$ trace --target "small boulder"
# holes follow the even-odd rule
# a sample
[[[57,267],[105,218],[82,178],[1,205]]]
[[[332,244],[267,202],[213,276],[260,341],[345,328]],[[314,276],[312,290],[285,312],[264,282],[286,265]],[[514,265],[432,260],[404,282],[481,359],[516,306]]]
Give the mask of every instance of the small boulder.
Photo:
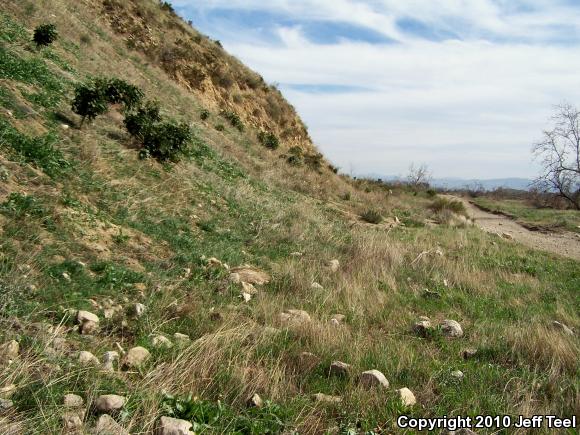
[[[270,276],[265,272],[257,268],[251,266],[243,265],[245,266],[236,267],[231,269],[230,279],[234,282],[244,282],[249,284],[258,285],[262,285],[267,284],[270,280]]]
[[[312,396],[314,401],[321,403],[328,404],[337,404],[342,402],[342,398],[339,396],[334,396],[328,395],[321,393],[317,393]]]
[[[112,417],[107,414],[102,414],[98,419],[96,423],[95,430],[95,435],[129,435],[129,432],[116,422]]]
[[[13,401],[8,399],[4,399],[0,398],[0,413],[2,413],[11,410],[14,406]]]
[[[252,295],[248,293],[244,292],[242,292],[241,295],[242,298],[245,303],[247,303],[251,301]]]
[[[126,399],[125,397],[113,394],[109,394],[105,395],[102,395],[97,398],[95,402],[95,408],[98,413],[112,413],[120,411],[126,403]]]
[[[164,348],[168,349],[172,347],[173,347],[173,343],[166,337],[162,335],[155,335],[152,340],[152,344],[154,348]]]
[[[311,322],[311,317],[305,310],[289,309],[281,313],[280,313],[279,317],[280,323],[290,326],[298,326]]]
[[[378,370],[374,369],[372,370],[366,371],[361,374],[359,380],[362,385],[367,388],[371,388],[377,386],[382,386],[385,388],[389,388],[389,382],[386,378],[383,373]]]
[[[130,349],[127,353],[124,359],[123,364],[124,368],[128,369],[131,368],[136,368],[142,366],[150,357],[150,352],[143,347],[139,346]]]
[[[422,337],[426,337],[433,328],[431,323],[429,319],[427,318],[422,318],[422,320],[417,321],[413,326],[413,331],[418,335]]]
[[[405,387],[398,390],[397,391],[402,404],[405,406],[412,406],[416,404],[416,399],[412,391]]]
[[[185,345],[189,343],[190,342],[190,338],[188,335],[176,332],[173,336],[175,341],[178,345]]]
[[[86,351],[80,351],[78,356],[78,360],[80,364],[85,365],[98,365],[99,361],[97,357],[90,352]]]
[[[477,352],[477,349],[473,348],[469,348],[462,350],[461,355],[463,358],[464,359],[470,359],[476,356]]]
[[[103,370],[111,372],[115,370],[114,366],[114,362],[119,360],[119,353],[116,351],[108,351],[103,354]]]
[[[329,269],[332,273],[337,272],[340,267],[340,263],[339,260],[335,259],[331,260],[327,263],[328,270]]]
[[[18,358],[20,350],[20,344],[15,340],[10,340],[2,345],[0,348],[0,360],[13,360]]]
[[[352,366],[346,363],[339,361],[334,361],[330,366],[330,367],[329,371],[330,375],[339,376],[347,376],[351,373],[350,372]]]
[[[158,435],[196,435],[192,430],[192,423],[188,421],[164,416],[160,418],[157,427],[155,434]]]
[[[79,408],[83,407],[84,403],[84,401],[82,397],[75,394],[65,394],[63,401],[63,404],[65,408]]]
[[[451,372],[451,376],[459,380],[463,379],[464,375],[464,373],[463,372],[459,370],[456,370]]]
[[[246,402],[248,407],[252,407],[259,408],[263,407],[264,403],[260,396],[257,394],[253,394]]]
[[[461,326],[458,322],[454,320],[447,319],[442,322],[440,326],[442,333],[448,337],[458,338],[463,336],[463,331]]]
[[[63,423],[65,432],[74,433],[78,433],[82,428],[83,424],[84,412],[72,412],[68,411],[63,413]]]
[[[243,292],[252,295],[254,295],[258,293],[258,291],[251,283],[241,282]]]
[[[99,317],[91,312],[81,310],[77,312],[76,320],[79,325],[79,332],[83,335],[89,335],[93,333],[98,329]]]

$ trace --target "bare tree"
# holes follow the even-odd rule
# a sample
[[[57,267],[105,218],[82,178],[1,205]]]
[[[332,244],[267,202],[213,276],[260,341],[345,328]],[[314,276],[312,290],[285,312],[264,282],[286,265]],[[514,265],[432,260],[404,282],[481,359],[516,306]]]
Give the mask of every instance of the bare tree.
[[[533,186],[543,192],[555,192],[570,203],[573,207],[580,210],[580,111],[575,107],[565,102],[557,107],[552,119],[555,126],[550,130],[544,131],[542,140],[534,145],[533,150],[534,157],[542,163],[542,174],[534,181]]]
[[[427,165],[423,164],[417,167],[412,163],[409,168],[409,172],[407,176],[408,183],[412,185],[417,187],[423,185],[428,186],[432,178],[432,177]]]

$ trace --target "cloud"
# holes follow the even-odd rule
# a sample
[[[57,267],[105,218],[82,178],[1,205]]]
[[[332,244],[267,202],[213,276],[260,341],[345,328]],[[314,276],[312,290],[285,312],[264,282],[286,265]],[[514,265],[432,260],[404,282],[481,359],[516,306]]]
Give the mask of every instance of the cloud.
[[[180,12],[212,36],[220,39],[227,49],[271,81],[279,83],[308,125],[315,142],[331,160],[346,170],[391,174],[404,173],[411,161],[428,163],[437,176],[479,177],[534,176],[536,169],[530,162],[530,147],[545,126],[553,105],[565,100],[580,103],[579,44],[580,8],[571,1],[444,0],[372,1],[337,0],[263,1],[211,0],[202,3],[181,0],[174,3]],[[348,37],[330,38],[328,43],[309,36],[308,27],[317,22],[349,24],[378,32],[390,39],[383,41]],[[265,14],[269,17],[266,32],[272,39],[261,39],[241,20],[231,20],[237,14]],[[325,32],[340,31],[338,26],[325,25]],[[229,10],[227,25],[220,19]]]

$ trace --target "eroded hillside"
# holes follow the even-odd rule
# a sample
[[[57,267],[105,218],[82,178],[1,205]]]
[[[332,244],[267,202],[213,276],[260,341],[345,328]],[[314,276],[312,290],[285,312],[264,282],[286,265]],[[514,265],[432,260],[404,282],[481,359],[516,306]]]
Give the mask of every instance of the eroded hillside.
[[[169,433],[162,426],[177,423],[167,416],[188,422],[197,433],[398,433],[397,416],[578,414],[578,348],[579,265],[574,261],[527,249],[514,242],[483,233],[465,217],[462,208],[422,189],[395,188],[337,175],[314,148],[301,121],[278,91],[156,1],[43,0],[6,2],[0,8],[0,433]],[[75,87],[93,77],[117,77],[141,88],[147,99],[158,100],[162,116],[186,123],[192,134],[187,154],[176,163],[141,157],[137,145],[123,123],[126,115],[118,104],[80,127],[81,118],[70,109]],[[43,49],[30,42],[36,25],[54,22],[59,39]],[[281,142],[277,149],[260,142],[260,131],[274,134]]]

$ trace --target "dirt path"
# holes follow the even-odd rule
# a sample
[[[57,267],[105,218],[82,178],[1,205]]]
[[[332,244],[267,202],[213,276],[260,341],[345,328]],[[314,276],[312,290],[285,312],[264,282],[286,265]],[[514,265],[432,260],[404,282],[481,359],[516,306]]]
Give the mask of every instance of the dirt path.
[[[580,260],[580,238],[574,233],[569,232],[557,233],[548,233],[529,230],[506,216],[493,214],[482,210],[463,198],[452,196],[447,197],[460,200],[464,203],[470,217],[474,219],[477,226],[490,233],[496,233],[501,235],[506,234],[510,235],[513,239],[531,248],[550,252],[578,260]]]

